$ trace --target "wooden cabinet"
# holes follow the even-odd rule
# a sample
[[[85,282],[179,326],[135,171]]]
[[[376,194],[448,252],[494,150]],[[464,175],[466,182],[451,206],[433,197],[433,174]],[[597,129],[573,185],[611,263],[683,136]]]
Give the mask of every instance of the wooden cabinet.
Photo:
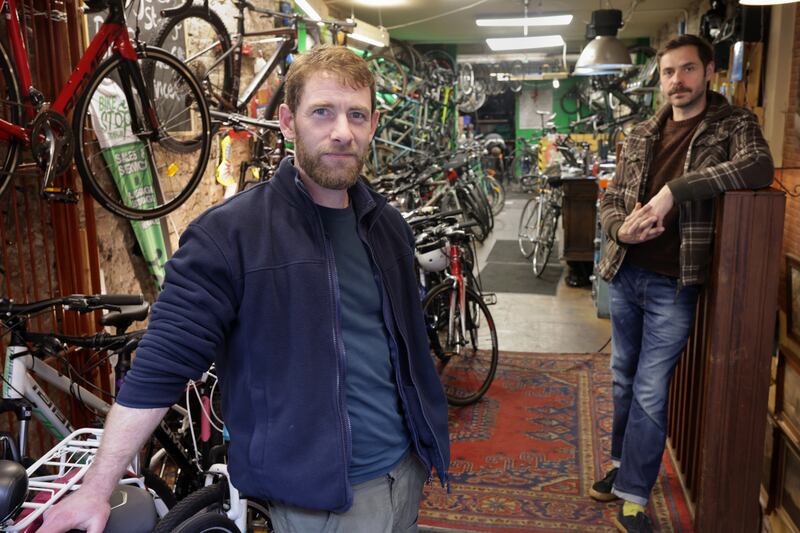
[[[565,179],[563,183],[564,192],[563,207],[563,218],[564,240],[563,257],[565,261],[592,262],[594,258],[594,247],[596,216],[596,209],[598,190],[596,180],[592,179]]]

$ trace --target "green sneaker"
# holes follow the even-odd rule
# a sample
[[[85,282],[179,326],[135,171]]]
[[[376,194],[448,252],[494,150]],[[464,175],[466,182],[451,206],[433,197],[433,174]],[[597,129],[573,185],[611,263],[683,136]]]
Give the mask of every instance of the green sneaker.
[[[617,515],[612,521],[618,530],[623,533],[653,533],[653,528],[651,520],[643,511],[639,511],[634,515],[625,515],[621,507]]]
[[[608,471],[604,478],[594,483],[590,489],[589,492],[590,497],[598,501],[605,502],[612,501],[618,498],[612,491],[613,486],[617,473],[619,469],[616,467]]]

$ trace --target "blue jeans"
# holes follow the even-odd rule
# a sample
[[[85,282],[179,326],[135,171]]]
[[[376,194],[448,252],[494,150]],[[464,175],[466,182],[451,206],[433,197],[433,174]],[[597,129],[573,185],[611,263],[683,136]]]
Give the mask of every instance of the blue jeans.
[[[658,476],[666,439],[668,390],[671,378],[678,359],[684,348],[693,326],[699,286],[689,286],[677,291],[677,280],[625,263],[609,285],[610,309],[612,328],[613,419],[612,436],[612,459],[620,464],[612,492],[626,500],[645,505]]]
[[[275,533],[414,533],[418,531],[417,521],[423,488],[429,473],[417,456],[412,452],[386,475],[353,486],[353,505],[347,512],[340,514],[324,511],[310,510],[270,502],[271,519]]]

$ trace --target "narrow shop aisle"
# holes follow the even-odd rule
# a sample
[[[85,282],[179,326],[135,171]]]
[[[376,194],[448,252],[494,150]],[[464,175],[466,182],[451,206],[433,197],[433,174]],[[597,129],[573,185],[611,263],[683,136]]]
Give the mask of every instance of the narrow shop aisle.
[[[503,351],[514,351],[548,353],[585,353],[596,352],[604,346],[610,337],[610,325],[608,319],[598,319],[589,288],[572,288],[565,283],[566,265],[559,261],[563,240],[561,227],[557,236],[558,242],[543,277],[553,289],[547,294],[538,294],[505,292],[497,294],[497,304],[490,308],[497,327],[499,349]],[[496,243],[516,241],[520,214],[528,197],[518,193],[509,193],[504,208],[495,219],[494,229],[484,243],[478,246],[478,262],[482,269]],[[515,261],[525,261],[518,251],[508,259]],[[556,263],[562,264],[562,273],[558,277]],[[535,277],[528,263],[529,275]],[[607,345],[603,351],[611,351]]]
[[[449,493],[434,482],[426,488],[420,516],[421,533],[501,532],[506,533],[611,533],[617,529],[610,523],[620,504],[595,502],[587,495],[592,483],[610,467],[610,431],[613,408],[609,352],[610,325],[608,319],[598,319],[589,288],[571,288],[564,283],[567,267],[559,261],[564,231],[557,232],[558,245],[540,281],[532,285],[526,276],[534,277],[530,262],[525,263],[516,245],[518,221],[527,197],[513,194],[508,197],[504,210],[496,217],[494,231],[478,249],[478,263],[486,272],[494,264],[493,283],[500,287],[520,287],[520,291],[497,292],[497,303],[490,307],[498,331],[499,362],[492,386],[478,403],[463,407],[450,407],[449,418],[451,453]],[[653,492],[648,512],[656,524],[656,532],[690,533],[692,523],[671,460],[665,455],[662,473]]]

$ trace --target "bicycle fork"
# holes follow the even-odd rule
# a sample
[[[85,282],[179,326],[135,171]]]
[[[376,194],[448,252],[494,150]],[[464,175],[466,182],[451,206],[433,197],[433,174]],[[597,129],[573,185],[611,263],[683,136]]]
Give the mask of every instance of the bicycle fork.
[[[450,293],[448,324],[448,339],[454,346],[455,353],[460,355],[462,346],[462,341],[466,339],[466,317],[462,316],[465,311],[465,298],[466,294],[463,275],[460,262],[460,250],[457,245],[453,244],[449,247],[451,278],[453,279],[456,290]],[[456,337],[455,326],[456,304],[462,315],[459,326],[460,328],[460,340],[453,342]]]

